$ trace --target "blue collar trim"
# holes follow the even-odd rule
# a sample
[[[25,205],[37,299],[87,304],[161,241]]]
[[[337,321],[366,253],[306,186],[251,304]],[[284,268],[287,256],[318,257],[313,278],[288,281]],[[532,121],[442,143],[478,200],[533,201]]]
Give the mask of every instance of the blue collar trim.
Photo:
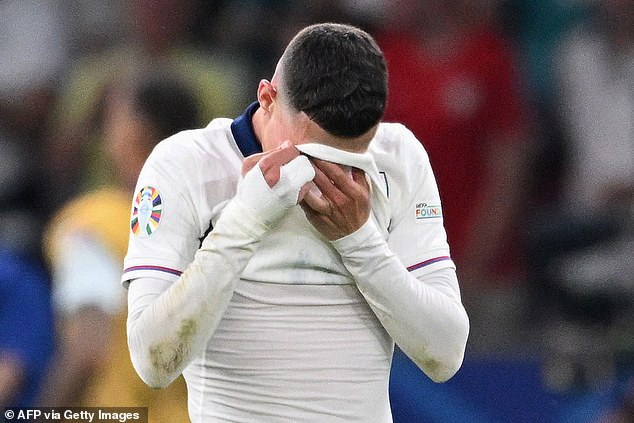
[[[254,113],[259,107],[259,102],[254,102],[250,105],[249,105],[243,114],[234,119],[231,125],[231,130],[237,145],[244,157],[246,157],[256,153],[260,153],[263,151],[260,143],[256,136],[253,128],[252,119]]]

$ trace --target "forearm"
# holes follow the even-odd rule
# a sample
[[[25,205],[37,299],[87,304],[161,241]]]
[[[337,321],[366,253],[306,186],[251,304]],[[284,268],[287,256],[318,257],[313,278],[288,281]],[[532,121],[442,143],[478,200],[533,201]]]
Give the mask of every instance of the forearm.
[[[129,295],[130,299],[128,321],[128,340],[132,362],[140,377],[151,387],[164,387],[171,383],[204,348],[218,324],[232,296],[235,284],[255,249],[260,235],[240,224],[241,218],[221,219],[204,242],[191,263],[176,282],[162,293],[138,292],[137,288],[143,290],[143,286],[135,286],[139,281],[132,281]],[[240,213],[234,214],[235,210],[228,209],[222,215],[245,217]]]
[[[346,267],[356,280],[359,289],[387,331],[397,344],[432,380],[440,382],[451,378],[462,364],[469,328],[468,318],[461,303],[454,270],[446,268],[429,274],[424,280],[419,280],[412,276],[400,261],[391,251],[370,220],[356,232],[332,243],[339,252]]]
[[[214,228],[205,239],[193,260],[177,281],[163,292],[159,291],[136,292],[135,281],[130,284],[130,301],[128,320],[128,340],[133,365],[143,380],[150,386],[163,387],[171,383],[196,356],[202,352],[219,323],[232,297],[234,288],[263,235],[278,223],[288,210],[297,204],[300,189],[314,177],[314,171],[307,158],[290,149],[281,149],[262,159],[268,170],[273,169],[279,173],[276,180],[271,181],[271,188],[259,165],[250,170],[239,184],[236,196],[227,204]]]

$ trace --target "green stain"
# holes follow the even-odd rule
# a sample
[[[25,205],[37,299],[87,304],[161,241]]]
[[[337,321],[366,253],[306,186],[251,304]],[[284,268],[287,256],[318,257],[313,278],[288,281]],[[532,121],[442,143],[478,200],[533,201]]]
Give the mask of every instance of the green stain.
[[[181,323],[180,328],[177,333],[177,338],[175,342],[165,341],[151,346],[149,350],[151,362],[153,367],[166,373],[172,373],[181,366],[185,356],[189,350],[190,340],[196,334],[197,324],[194,319],[184,319]]]
[[[184,342],[189,340],[196,332],[196,321],[193,319],[186,319],[182,321],[180,330],[178,332],[179,341],[180,340]]]

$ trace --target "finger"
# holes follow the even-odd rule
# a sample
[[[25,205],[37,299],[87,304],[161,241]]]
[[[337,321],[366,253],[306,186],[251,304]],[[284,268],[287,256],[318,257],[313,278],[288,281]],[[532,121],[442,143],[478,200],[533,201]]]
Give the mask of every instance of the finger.
[[[369,192],[370,188],[370,185],[367,178],[366,177],[366,173],[362,170],[358,168],[353,167],[352,169],[351,167],[351,175],[353,180],[364,189],[364,190]]]
[[[323,171],[336,187],[343,193],[348,196],[353,196],[359,192],[358,182],[353,179],[352,169],[356,169],[354,173],[362,172],[360,173],[365,174],[362,170],[345,166],[345,169],[342,165],[331,162],[315,159],[314,163],[316,167]]]
[[[301,203],[306,205],[311,208],[315,212],[322,214],[327,214],[331,212],[330,202],[324,197],[313,190],[308,190],[304,195],[303,200]]]
[[[341,191],[335,186],[330,178],[322,169],[318,163],[316,163],[317,159],[311,159],[314,165],[315,169],[315,177],[313,181],[322,193],[323,196],[333,199],[341,197],[342,195]],[[319,161],[325,163],[327,162]]]
[[[292,145],[289,141],[285,141],[275,150],[271,151],[267,151],[259,153],[256,153],[246,157],[243,161],[242,168],[242,177],[250,170],[264,157],[273,153],[273,152],[282,148],[288,147]]]
[[[311,189],[312,183],[307,183],[300,189],[298,197],[298,203],[302,201],[306,195]]]
[[[280,175],[280,167],[283,165],[288,163],[292,160],[300,155],[299,150],[293,146],[287,146],[273,151],[263,157],[259,161],[259,165],[262,172],[268,185],[272,187],[279,181]]]
[[[259,160],[260,160],[266,155],[271,153],[267,152],[262,152],[264,153],[259,153],[248,156],[243,160],[242,167],[242,173],[241,171],[242,177],[257,164]]]

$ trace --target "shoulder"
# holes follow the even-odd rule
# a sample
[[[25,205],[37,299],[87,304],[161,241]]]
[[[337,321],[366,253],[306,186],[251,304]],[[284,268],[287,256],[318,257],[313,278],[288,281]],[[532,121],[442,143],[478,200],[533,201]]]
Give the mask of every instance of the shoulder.
[[[218,118],[211,121],[207,127],[182,131],[158,143],[146,161],[152,165],[159,165],[163,168],[168,168],[180,171],[193,170],[208,158],[220,159],[237,155],[230,129],[232,119]]]
[[[403,212],[402,207],[412,201],[413,197],[420,196],[420,192],[434,196],[437,189],[434,175],[427,152],[414,134],[405,126],[399,123],[381,123],[375,137],[371,143],[369,152],[373,155],[378,169],[384,176],[390,200],[395,215]]]
[[[375,158],[377,165],[386,165],[391,163],[396,166],[401,167],[407,167],[411,165],[419,165],[429,160],[426,152],[422,144],[413,133],[405,125],[398,123],[384,122],[379,125],[376,135],[370,145],[369,151]]]
[[[412,197],[424,187],[435,187],[435,181],[427,153],[420,142],[407,127],[399,123],[381,123],[375,137],[371,142],[369,151],[374,158],[379,171],[384,177],[389,198],[392,205],[394,216],[402,213],[401,208],[410,201]]]
[[[230,128],[232,119],[224,118],[216,118],[209,123],[206,127],[181,131],[160,142],[155,149],[155,155],[166,156],[171,156],[175,153],[181,153],[184,155],[205,152],[211,153],[232,150],[231,142],[232,140]]]
[[[156,146],[144,165],[137,182],[136,193],[148,187],[154,198],[159,199],[163,212],[160,225],[171,227],[182,232],[201,233],[209,226],[209,216],[214,206],[235,194],[235,188],[240,176],[242,157],[231,132],[231,119],[221,118],[212,120],[210,124],[203,128],[180,132],[162,141]]]

